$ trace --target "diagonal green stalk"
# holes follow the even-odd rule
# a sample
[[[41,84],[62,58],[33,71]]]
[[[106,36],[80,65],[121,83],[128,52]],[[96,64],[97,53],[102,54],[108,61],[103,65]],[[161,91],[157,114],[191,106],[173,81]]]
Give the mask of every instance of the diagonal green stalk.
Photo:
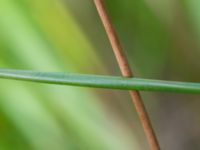
[[[80,86],[84,87],[105,88],[110,89],[131,90],[153,91],[178,92],[176,93],[199,93],[200,95],[200,83],[182,82],[171,81],[153,80],[150,79],[132,78],[115,77],[109,76],[91,75],[87,75],[71,73],[51,72],[41,72],[24,70],[6,69],[0,69],[0,78],[6,79],[10,79],[35,82],[62,85]]]

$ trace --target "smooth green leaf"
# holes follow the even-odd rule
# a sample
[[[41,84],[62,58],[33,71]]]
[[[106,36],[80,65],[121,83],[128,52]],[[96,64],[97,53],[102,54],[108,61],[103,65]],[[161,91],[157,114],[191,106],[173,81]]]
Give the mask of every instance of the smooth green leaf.
[[[132,78],[115,77],[107,76],[91,75],[75,74],[71,73],[47,72],[40,72],[23,70],[5,69],[0,69],[0,78],[11,79],[29,81],[44,83],[63,85],[82,86],[88,87],[105,88],[111,89],[132,90],[154,91],[182,92],[193,93],[200,93],[200,83],[182,82],[171,81],[153,80],[148,79]]]

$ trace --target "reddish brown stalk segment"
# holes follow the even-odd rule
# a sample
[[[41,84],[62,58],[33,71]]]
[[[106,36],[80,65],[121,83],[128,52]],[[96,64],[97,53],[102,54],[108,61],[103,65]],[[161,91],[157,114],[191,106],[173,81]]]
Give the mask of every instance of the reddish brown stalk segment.
[[[133,77],[133,74],[130,67],[127,59],[123,52],[122,47],[119,40],[117,35],[115,31],[111,21],[109,17],[103,2],[103,0],[94,0],[96,7],[104,26],[106,31],[112,47],[116,57],[117,61],[123,76],[126,77]],[[130,94],[133,102],[135,104],[136,110],[139,116],[141,122],[151,150],[160,150],[159,144],[157,140],[156,136],[152,127],[149,117],[142,100],[140,95],[138,91],[129,91]]]

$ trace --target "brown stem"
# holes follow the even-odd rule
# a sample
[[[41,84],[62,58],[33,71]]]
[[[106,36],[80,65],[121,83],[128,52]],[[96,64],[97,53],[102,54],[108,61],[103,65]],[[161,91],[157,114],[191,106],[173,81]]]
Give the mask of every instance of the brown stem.
[[[105,8],[103,0],[94,0],[96,7],[104,26],[106,31],[112,47],[117,60],[121,71],[123,76],[126,77],[133,77],[133,74],[130,67],[127,59],[123,52],[122,47],[119,40],[111,21]],[[128,92],[130,93],[133,102],[136,108],[136,110],[138,114],[142,125],[148,142],[151,150],[160,150],[159,144],[157,140],[156,136],[152,127],[149,117],[142,100],[140,95],[138,91],[132,91],[134,90]]]

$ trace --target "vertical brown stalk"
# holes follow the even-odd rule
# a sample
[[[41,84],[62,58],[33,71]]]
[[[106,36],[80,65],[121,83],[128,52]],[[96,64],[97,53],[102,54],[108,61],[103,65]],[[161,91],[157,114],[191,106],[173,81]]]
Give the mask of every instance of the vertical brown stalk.
[[[96,7],[104,26],[106,31],[112,47],[117,60],[121,71],[123,76],[126,77],[133,77],[133,74],[130,67],[127,59],[123,52],[122,47],[119,40],[117,35],[115,31],[111,21],[105,8],[103,0],[94,0]],[[159,144],[157,140],[156,136],[152,127],[149,117],[142,100],[140,95],[138,91],[131,90],[133,91],[129,91],[130,95],[135,106],[136,110],[138,114],[142,125],[148,142],[151,150],[160,150]]]

